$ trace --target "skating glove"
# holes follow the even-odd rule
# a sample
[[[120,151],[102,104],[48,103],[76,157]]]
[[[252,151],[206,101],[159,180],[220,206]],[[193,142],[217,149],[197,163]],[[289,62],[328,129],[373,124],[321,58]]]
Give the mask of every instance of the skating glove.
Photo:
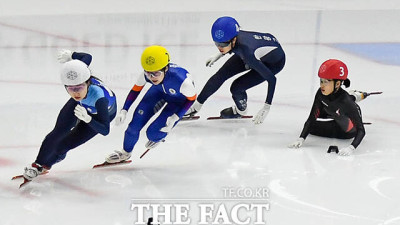
[[[82,106],[78,104],[75,108],[74,111],[75,116],[79,119],[85,122],[85,123],[89,123],[91,121],[92,117],[88,114],[86,109]]]
[[[118,126],[122,124],[125,120],[126,118],[127,110],[122,109],[119,114],[115,117],[115,125]]]
[[[265,118],[269,112],[271,105],[267,103],[265,103],[263,107],[262,107],[254,118],[253,121],[255,124],[259,124],[264,123],[262,122],[266,119]]]
[[[289,148],[296,148],[296,149],[301,147],[303,143],[305,140],[306,139],[299,137],[301,138],[299,138],[294,142],[288,145]]]
[[[60,63],[64,63],[69,61],[72,60],[72,56],[73,52],[69,50],[65,49],[63,49],[58,52],[57,58],[59,62]]]
[[[348,156],[352,155],[353,151],[355,150],[354,146],[350,145],[350,146],[343,148],[339,150],[338,154],[342,156]]]
[[[196,100],[188,110],[185,114],[185,116],[192,116],[199,112],[202,106],[203,105]]]
[[[162,128],[161,129],[160,131],[167,133],[171,131],[176,121],[180,120],[179,119],[178,115],[175,114],[171,115],[171,116],[167,118],[166,122],[166,126]]]
[[[220,59],[223,55],[222,53],[217,53],[217,54],[212,56],[206,61],[206,65],[207,67],[211,67],[216,61]]]

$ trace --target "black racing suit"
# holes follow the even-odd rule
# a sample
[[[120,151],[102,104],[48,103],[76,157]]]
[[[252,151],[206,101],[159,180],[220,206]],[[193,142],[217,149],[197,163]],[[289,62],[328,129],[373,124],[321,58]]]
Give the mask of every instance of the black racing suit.
[[[303,127],[300,137],[305,139],[310,134],[325,137],[344,139],[355,138],[351,144],[356,148],[361,142],[365,135],[365,131],[362,120],[361,111],[359,107],[347,92],[341,88],[336,92],[327,96],[323,95],[319,88],[316,94],[313,105],[309,116]],[[332,120],[320,120],[323,119],[330,119]]]

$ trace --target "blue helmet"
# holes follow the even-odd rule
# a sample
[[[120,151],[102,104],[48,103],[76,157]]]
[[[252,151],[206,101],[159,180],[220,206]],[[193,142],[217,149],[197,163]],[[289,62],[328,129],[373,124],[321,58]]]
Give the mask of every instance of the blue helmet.
[[[213,25],[211,30],[211,34],[214,41],[215,42],[227,42],[236,37],[239,31],[239,24],[234,18],[226,16],[225,17],[221,17],[216,20]]]

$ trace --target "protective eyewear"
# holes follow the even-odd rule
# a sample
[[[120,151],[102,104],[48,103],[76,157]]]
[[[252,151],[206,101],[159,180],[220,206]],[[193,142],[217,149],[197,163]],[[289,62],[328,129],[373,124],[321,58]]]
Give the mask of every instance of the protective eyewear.
[[[221,47],[222,48],[227,47],[230,43],[230,41],[226,42],[214,42],[217,47]]]
[[[162,75],[163,73],[163,71],[156,71],[152,72],[144,71],[144,75],[145,73],[146,77],[150,78],[152,77],[156,78]]]
[[[86,88],[86,85],[87,84],[83,83],[78,85],[73,85],[69,86],[65,85],[66,90],[69,92],[80,92]]]

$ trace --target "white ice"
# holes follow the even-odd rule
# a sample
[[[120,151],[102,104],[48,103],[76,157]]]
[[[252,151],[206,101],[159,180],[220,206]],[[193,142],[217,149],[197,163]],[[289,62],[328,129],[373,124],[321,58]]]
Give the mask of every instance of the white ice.
[[[265,214],[266,224],[349,225],[389,225],[400,224],[400,183],[399,94],[398,90],[400,66],[381,63],[336,49],[330,44],[341,43],[400,43],[399,23],[400,19],[397,1],[334,1],[265,1],[258,0],[240,1],[150,1],[154,4],[137,1],[66,1],[58,3],[48,0],[43,0],[40,7],[35,1],[17,0],[5,0],[0,3],[0,115],[2,119],[0,133],[0,225],[98,224],[117,225],[134,224],[137,217],[131,206],[135,199],[168,199],[195,204],[201,203],[203,199],[215,199],[214,203],[223,202],[227,187],[237,190],[241,188],[255,189],[260,187],[269,190],[270,209]],[[111,168],[91,169],[94,164],[101,163],[106,155],[122,146],[123,136],[128,122],[119,127],[113,126],[109,136],[98,136],[69,153],[64,161],[54,166],[49,174],[39,177],[22,189],[18,189],[19,181],[11,181],[11,177],[23,172],[23,168],[34,161],[42,140],[53,127],[60,109],[69,98],[59,81],[59,65],[55,58],[58,49],[64,48],[92,53],[92,71],[115,91],[120,108],[140,71],[140,54],[146,46],[153,44],[164,45],[170,52],[172,61],[188,69],[194,77],[198,91],[228,57],[224,57],[211,68],[205,67],[205,60],[217,51],[210,38],[210,28],[213,21],[221,15],[231,15],[237,18],[243,29],[270,32],[279,39],[287,55],[287,62],[283,71],[277,75],[278,80],[272,108],[264,123],[256,126],[250,120],[230,121],[206,121],[205,117],[218,115],[220,110],[233,104],[228,87],[233,80],[229,80],[204,104],[198,121],[182,122],[169,134],[166,141],[139,160],[147,140],[144,131],[134,150],[131,164]],[[309,112],[318,83],[316,72],[320,63],[329,58],[339,58],[348,64],[352,88],[365,91],[383,91],[382,95],[369,97],[360,103],[364,121],[373,123],[366,126],[366,136],[352,157],[344,157],[326,153],[329,145],[347,146],[352,140],[338,140],[309,136],[301,149],[295,150],[285,147],[298,138]],[[263,104],[267,87],[266,83],[249,90],[249,114],[254,115]],[[137,102],[130,110],[129,118]]]

